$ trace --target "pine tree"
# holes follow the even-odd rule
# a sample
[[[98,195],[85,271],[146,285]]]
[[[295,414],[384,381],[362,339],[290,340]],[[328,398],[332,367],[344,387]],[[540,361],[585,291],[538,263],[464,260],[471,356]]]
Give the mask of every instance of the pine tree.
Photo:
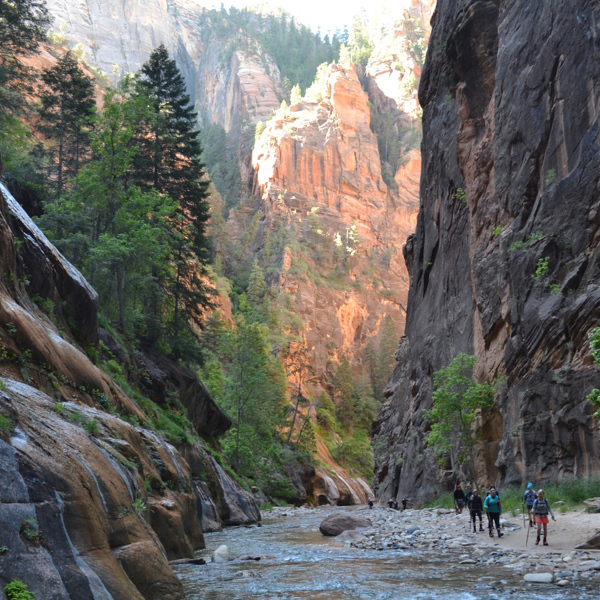
[[[350,364],[346,356],[342,355],[335,377],[334,384],[334,396],[336,404],[336,409],[338,421],[347,429],[351,428],[354,422],[355,398],[355,391],[353,381],[353,376]]]
[[[248,299],[252,306],[256,307],[260,306],[266,295],[268,289],[265,280],[262,268],[260,266],[257,259],[255,259],[252,270],[250,274],[247,292]]]
[[[45,123],[43,130],[56,140],[56,146],[51,150],[56,166],[56,191],[58,195],[62,194],[67,177],[73,177],[78,174],[87,145],[90,120],[95,111],[94,91],[92,81],[80,68],[77,60],[69,50],[59,60],[56,65],[43,72],[42,79],[47,87],[40,95],[42,103],[41,115]]]
[[[302,100],[302,95],[300,87],[297,83],[292,89],[290,95],[290,105],[294,105],[298,103]]]
[[[171,197],[179,207],[172,226],[177,235],[173,238],[173,252],[175,267],[175,278],[163,282],[173,300],[171,327],[173,355],[180,356],[184,353],[183,336],[187,329],[186,324],[190,319],[201,325],[201,309],[211,304],[203,278],[208,246],[206,228],[209,216],[208,193],[208,184],[201,159],[201,146],[196,128],[197,116],[190,104],[190,99],[186,92],[185,82],[174,60],[170,59],[166,48],[162,45],[153,51],[139,73],[139,93],[146,96],[153,110],[153,118],[141,124],[138,139],[139,152],[135,164],[135,181],[144,189],[152,188]],[[151,304],[148,310],[155,310],[156,306]]]
[[[0,124],[7,115],[13,114],[22,108],[26,102],[25,90],[30,70],[23,65],[22,59],[35,51],[44,36],[50,20],[44,0],[0,0]]]

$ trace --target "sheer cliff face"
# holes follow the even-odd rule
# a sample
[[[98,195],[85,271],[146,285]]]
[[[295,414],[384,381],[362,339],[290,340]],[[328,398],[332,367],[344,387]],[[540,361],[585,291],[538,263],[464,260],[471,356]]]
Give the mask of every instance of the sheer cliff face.
[[[88,61],[116,80],[115,74],[137,71],[148,58],[153,49],[163,43],[175,59],[186,80],[188,91],[203,122],[221,124],[229,132],[237,132],[246,123],[254,124],[268,115],[280,104],[279,72],[275,64],[263,54],[260,48],[240,31],[237,36],[252,50],[225,53],[231,39],[221,39],[213,31],[215,24],[199,3],[189,0],[108,0],[100,2],[93,0],[47,0],[55,31],[64,33],[71,44],[81,44]]]
[[[389,399],[375,424],[376,480],[380,495],[426,497],[446,486],[425,444],[423,411],[431,407],[432,373],[462,351],[477,355],[478,378],[500,378],[494,409],[482,416],[483,440],[477,449],[479,479],[500,484],[600,473],[600,449],[597,426],[585,396],[599,380],[588,353],[587,335],[600,319],[599,263],[600,153],[598,149],[600,85],[600,8],[592,1],[530,3],[482,1],[461,3],[441,0],[434,15],[432,36],[420,90],[420,101],[424,111],[423,167],[417,232],[404,249],[411,278],[405,340],[398,350],[399,363],[388,386]]]
[[[395,321],[398,331],[402,330],[408,277],[400,253],[398,238],[405,239],[414,229],[420,156],[414,152],[403,167],[402,187],[403,196],[388,189],[382,178],[376,138],[370,128],[370,115],[367,99],[354,70],[332,66],[329,71],[323,100],[319,102],[304,101],[292,106],[289,112],[279,112],[269,124],[254,150],[255,185],[264,216],[265,234],[278,223],[285,223],[288,242],[284,251],[279,289],[290,296],[294,311],[302,320],[305,342],[313,358],[316,375],[325,374],[328,360],[337,360],[343,353],[354,361],[359,360],[366,341],[377,332],[383,318],[389,314]]]

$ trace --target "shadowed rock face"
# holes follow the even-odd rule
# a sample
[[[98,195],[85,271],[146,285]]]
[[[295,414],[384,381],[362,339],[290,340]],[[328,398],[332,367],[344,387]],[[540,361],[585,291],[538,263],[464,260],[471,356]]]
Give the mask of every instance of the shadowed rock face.
[[[599,474],[600,447],[593,410],[584,397],[600,381],[590,359],[586,335],[600,322],[598,186],[600,180],[599,121],[600,80],[599,9],[596,2],[581,0],[537,3],[480,1],[462,3],[440,0],[433,21],[433,31],[419,92],[424,112],[423,168],[421,182],[421,204],[416,233],[404,249],[411,277],[405,339],[398,351],[399,363],[388,386],[388,400],[374,426],[378,495],[423,498],[447,486],[425,445],[423,411],[431,407],[432,374],[462,351],[477,356],[479,379],[501,377],[494,408],[482,416],[483,441],[476,450],[479,479],[498,484]]]

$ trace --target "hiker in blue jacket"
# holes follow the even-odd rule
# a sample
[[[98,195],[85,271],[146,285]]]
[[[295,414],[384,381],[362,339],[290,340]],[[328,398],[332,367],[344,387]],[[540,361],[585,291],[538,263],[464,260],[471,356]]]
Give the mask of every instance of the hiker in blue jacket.
[[[532,512],[534,502],[537,498],[537,494],[533,488],[533,484],[528,482],[527,489],[524,494],[522,504],[526,506],[528,514],[529,522],[529,527],[534,527],[534,516]]]
[[[487,512],[489,520],[489,533],[490,537],[494,537],[493,530],[494,523],[498,533],[498,537],[504,536],[500,529],[500,516],[502,512],[501,504],[495,488],[490,488],[490,495],[486,497],[484,504],[484,508]]]

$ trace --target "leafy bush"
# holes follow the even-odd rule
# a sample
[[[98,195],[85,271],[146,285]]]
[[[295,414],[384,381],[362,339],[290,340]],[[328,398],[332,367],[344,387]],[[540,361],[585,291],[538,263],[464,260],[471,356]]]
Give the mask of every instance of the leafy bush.
[[[0,414],[0,435],[6,435],[11,432],[13,428],[13,424],[10,418],[5,415]]]
[[[39,525],[36,519],[31,518],[24,521],[21,525],[20,532],[26,539],[31,541],[35,541],[39,540],[41,536],[41,532],[39,529]]]
[[[535,273],[531,276],[537,284],[540,280],[548,274],[549,270],[549,266],[550,256],[545,256],[547,257],[540,258],[536,266]]]
[[[19,579],[14,579],[5,587],[4,591],[8,599],[9,600],[36,600],[32,593],[28,589],[26,585]]]
[[[143,499],[139,498],[138,498],[134,500],[133,505],[132,505],[135,511],[139,513],[143,513],[147,511],[147,506]]]

